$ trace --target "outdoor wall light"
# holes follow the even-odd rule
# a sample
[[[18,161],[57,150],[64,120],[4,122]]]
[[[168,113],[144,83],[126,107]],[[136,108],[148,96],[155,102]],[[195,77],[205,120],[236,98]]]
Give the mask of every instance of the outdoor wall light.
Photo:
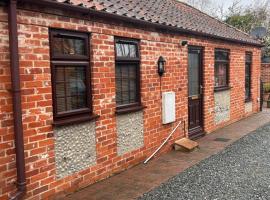
[[[158,72],[159,76],[162,76],[164,74],[165,70],[165,65],[166,61],[165,60],[161,55],[158,60]]]
[[[187,46],[188,45],[188,41],[187,40],[183,40],[182,42],[181,40],[181,45],[183,46]]]

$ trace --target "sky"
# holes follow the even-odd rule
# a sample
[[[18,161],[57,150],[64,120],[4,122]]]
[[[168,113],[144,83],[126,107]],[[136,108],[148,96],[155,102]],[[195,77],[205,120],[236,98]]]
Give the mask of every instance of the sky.
[[[234,0],[216,0],[214,1],[218,4],[224,4],[224,8],[226,9],[233,4]],[[254,0],[241,0],[240,3],[240,5],[244,7],[248,7],[249,6],[255,2]]]
[[[252,7],[256,7],[260,5],[265,5],[265,2],[269,2],[270,4],[270,0],[178,0],[184,2],[193,4],[193,6],[197,7],[197,8],[202,10],[202,11],[207,13],[211,15],[218,15],[213,17],[224,18],[228,13],[228,8],[232,6],[233,4],[233,2],[240,2],[237,5],[238,10],[244,10],[247,8]],[[204,8],[202,8],[200,7],[201,3],[199,3],[204,1],[211,2],[210,7],[205,5],[209,5],[208,4],[204,4]],[[222,11],[222,12],[219,11],[223,10]]]
[[[229,7],[233,2],[233,0],[216,0],[216,2],[221,3],[222,3],[227,7]],[[241,5],[246,6],[250,4],[251,2],[252,4],[252,0],[241,0],[240,3]]]
[[[228,8],[234,1],[235,0],[214,0],[212,1],[218,4],[224,4],[224,6]],[[241,5],[246,6],[247,6],[255,2],[255,0],[239,0]],[[182,0],[183,2],[187,2],[187,0]]]

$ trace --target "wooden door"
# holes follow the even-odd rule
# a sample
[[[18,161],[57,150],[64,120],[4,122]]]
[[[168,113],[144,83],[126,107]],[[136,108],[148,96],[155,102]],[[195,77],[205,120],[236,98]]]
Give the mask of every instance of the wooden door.
[[[188,54],[188,116],[188,122],[189,138],[194,138],[202,136],[204,134],[203,129],[203,105],[202,107],[203,99],[203,83],[202,76],[203,78],[202,61],[202,48],[198,47],[189,47]]]

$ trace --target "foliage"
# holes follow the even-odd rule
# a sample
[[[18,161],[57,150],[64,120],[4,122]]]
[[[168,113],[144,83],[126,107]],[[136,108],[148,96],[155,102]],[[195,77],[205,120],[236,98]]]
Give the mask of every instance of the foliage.
[[[244,4],[242,3],[248,0],[234,0],[229,3],[229,7],[227,7],[228,3],[225,3],[225,1],[209,0],[178,0],[183,1],[210,15],[219,19],[234,27],[247,33],[250,33],[253,28],[262,26],[268,30],[269,34],[261,40],[265,47],[263,50],[263,57],[267,57],[270,56],[270,0],[250,0]]]
[[[250,31],[254,25],[254,24],[256,21],[256,20],[255,16],[250,13],[245,13],[247,14],[241,15],[240,14],[229,16],[225,21],[226,23],[231,25],[245,32],[250,32]]]
[[[270,25],[268,5],[266,2],[265,4],[261,4],[256,7],[247,8],[241,11],[233,9],[230,9],[230,13],[226,18],[224,21],[229,24],[247,33],[250,33],[253,28],[258,27],[265,27],[269,32],[270,30]],[[261,39],[262,43],[266,46],[263,49],[263,57],[268,56],[270,56],[270,36],[268,33],[268,35]]]
[[[262,41],[265,46],[262,50],[262,57],[265,57],[270,56],[270,38],[269,34],[265,37],[264,37]]]
[[[270,83],[264,83],[263,86],[264,92],[266,93],[270,93]]]
[[[269,27],[268,24],[269,23],[267,18],[268,14],[268,11],[266,7],[260,7],[256,8],[248,8],[241,12],[237,11],[237,12],[231,9],[230,12],[230,14],[226,17],[225,22],[245,32],[250,33],[251,30],[255,27],[261,26],[265,26],[267,28]]]

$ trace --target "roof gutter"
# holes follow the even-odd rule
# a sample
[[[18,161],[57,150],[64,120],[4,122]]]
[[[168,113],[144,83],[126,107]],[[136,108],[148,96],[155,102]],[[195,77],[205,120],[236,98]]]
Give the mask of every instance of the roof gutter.
[[[196,36],[205,37],[213,39],[224,40],[230,42],[241,44],[250,45],[259,47],[263,47],[265,45],[261,44],[258,44],[250,42],[243,41],[219,36],[217,36],[205,33],[188,30],[178,27],[169,26],[143,20],[119,15],[113,13],[109,13],[104,11],[99,11],[92,9],[86,8],[81,6],[75,6],[71,4],[65,3],[61,3],[56,1],[46,0],[18,0],[21,2],[29,3],[43,6],[52,8],[61,9],[77,12],[103,18],[118,20],[125,22],[132,23],[137,25],[141,25],[147,27],[151,26],[154,28],[156,28],[164,30],[171,31],[183,34],[190,34]]]
[[[9,36],[10,58],[10,68],[11,74],[13,105],[14,130],[15,140],[16,165],[17,169],[17,191],[9,198],[12,200],[17,200],[22,199],[26,192],[26,182],[25,169],[24,146],[23,130],[22,119],[22,114],[21,95],[20,78],[19,65],[18,42],[17,19],[17,0],[9,0],[8,5]]]

